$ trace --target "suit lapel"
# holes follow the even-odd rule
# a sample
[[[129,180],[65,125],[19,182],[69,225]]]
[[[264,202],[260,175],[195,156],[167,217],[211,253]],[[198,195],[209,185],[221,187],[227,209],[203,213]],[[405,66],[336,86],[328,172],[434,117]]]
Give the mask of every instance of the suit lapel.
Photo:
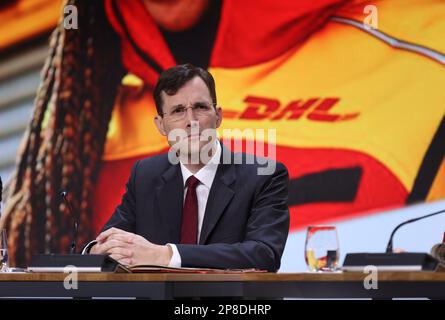
[[[173,165],[168,168],[162,176],[162,184],[156,188],[156,197],[157,207],[159,210],[160,219],[162,227],[168,235],[166,241],[173,243],[179,243],[180,239],[181,218],[183,202],[183,180],[181,171],[179,165]]]
[[[234,164],[223,164],[221,159],[211,188],[209,194],[199,241],[199,244],[205,244],[210,234],[216,225],[220,217],[231,200],[234,196],[234,192],[230,185],[236,180],[235,169]],[[223,147],[221,158],[222,159],[224,152],[230,152]]]

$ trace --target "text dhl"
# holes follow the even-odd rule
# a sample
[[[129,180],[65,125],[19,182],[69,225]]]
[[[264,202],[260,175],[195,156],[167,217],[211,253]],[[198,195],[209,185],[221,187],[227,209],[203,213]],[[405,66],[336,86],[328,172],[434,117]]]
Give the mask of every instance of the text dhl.
[[[266,119],[274,121],[283,119],[288,120],[296,120],[304,117],[311,121],[334,122],[351,120],[357,117],[361,113],[334,113],[334,108],[338,106],[339,98],[311,98],[307,100],[298,100],[292,101],[285,105],[281,103],[278,99],[274,99],[254,96],[248,96],[243,100],[247,105],[244,111],[239,112],[231,110],[224,111],[224,117],[241,119],[246,120],[264,120]]]

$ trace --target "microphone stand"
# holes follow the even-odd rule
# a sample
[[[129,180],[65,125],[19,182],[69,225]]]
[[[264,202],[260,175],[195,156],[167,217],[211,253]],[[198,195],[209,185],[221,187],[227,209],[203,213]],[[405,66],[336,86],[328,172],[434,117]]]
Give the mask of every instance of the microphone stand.
[[[74,216],[71,204],[69,200],[67,198],[67,192],[63,190],[60,194],[67,207],[71,217],[72,217],[74,221],[73,225],[72,238],[72,242],[70,248],[70,254],[74,254],[76,250],[77,237],[78,231],[78,221],[76,216]]]
[[[396,227],[392,232],[386,248],[386,253],[392,253],[393,251],[393,238],[397,230],[403,226],[407,224],[415,222],[426,218],[440,214],[445,212],[445,210],[441,210],[427,215],[411,219],[401,223],[398,225]]]
[[[76,272],[130,272],[130,270],[113,259],[109,255],[101,254],[75,254],[78,229],[78,220],[67,197],[67,192],[63,190],[60,194],[69,211],[71,216],[74,220],[72,234],[73,238],[70,248],[70,254],[38,254],[33,256],[30,266],[28,267],[28,271],[37,272],[66,272],[72,270]]]
[[[345,271],[363,271],[366,266],[374,266],[383,271],[397,270],[412,271],[434,271],[441,267],[439,260],[426,253],[407,252],[397,253],[393,253],[393,239],[395,234],[402,226],[433,216],[440,214],[445,212],[445,209],[419,217],[410,219],[401,223],[395,227],[390,236],[385,253],[348,253],[345,258],[342,269]]]

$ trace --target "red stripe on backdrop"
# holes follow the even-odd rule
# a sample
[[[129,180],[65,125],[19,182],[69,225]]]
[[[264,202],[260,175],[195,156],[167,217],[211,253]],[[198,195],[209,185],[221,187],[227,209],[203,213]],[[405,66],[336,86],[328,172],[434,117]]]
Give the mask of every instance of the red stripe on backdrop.
[[[299,148],[277,147],[277,160],[284,163],[288,168],[291,179],[327,170],[355,167],[360,167],[362,171],[356,195],[352,202],[336,202],[308,203],[290,207],[291,215],[291,230],[299,229],[311,224],[324,223],[337,221],[368,214],[386,209],[404,206],[408,192],[394,173],[389,170],[385,165],[371,156],[363,153],[351,150],[322,148]]]

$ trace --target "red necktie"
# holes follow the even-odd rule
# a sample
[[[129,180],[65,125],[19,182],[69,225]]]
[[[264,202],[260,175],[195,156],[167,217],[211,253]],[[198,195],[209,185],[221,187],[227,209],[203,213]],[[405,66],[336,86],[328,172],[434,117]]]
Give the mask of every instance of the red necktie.
[[[187,191],[182,214],[181,235],[180,244],[197,244],[198,224],[198,205],[196,192],[196,188],[200,181],[196,177],[192,175],[187,179],[186,183],[187,187]]]

